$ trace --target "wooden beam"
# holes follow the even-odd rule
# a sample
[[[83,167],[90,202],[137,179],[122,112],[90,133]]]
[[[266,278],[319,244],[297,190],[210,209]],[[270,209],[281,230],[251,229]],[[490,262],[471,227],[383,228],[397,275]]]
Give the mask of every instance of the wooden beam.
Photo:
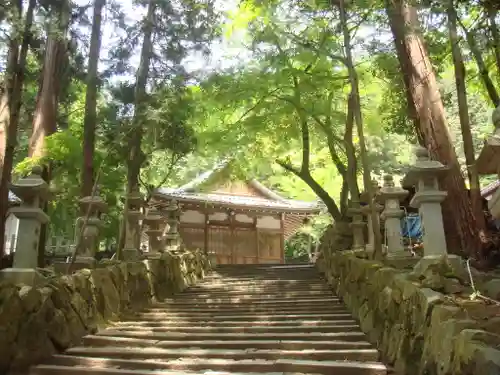
[[[254,206],[242,204],[235,204],[213,203],[199,202],[187,199],[181,199],[175,198],[178,202],[182,204],[182,210],[197,210],[201,209],[206,210],[212,210],[218,212],[223,212],[228,210],[232,210],[238,213],[248,214],[253,213],[261,215],[268,215],[286,213],[297,215],[309,216],[311,215],[318,214],[322,211],[318,208],[314,209],[292,209],[280,207],[281,208],[276,208],[260,206]],[[155,202],[151,205],[158,206],[166,206],[166,204],[161,201]]]

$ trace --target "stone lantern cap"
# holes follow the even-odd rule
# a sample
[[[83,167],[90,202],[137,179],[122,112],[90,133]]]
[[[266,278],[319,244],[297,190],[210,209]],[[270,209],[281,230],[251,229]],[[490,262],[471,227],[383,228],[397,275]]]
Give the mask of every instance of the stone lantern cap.
[[[347,215],[351,217],[353,217],[357,215],[361,215],[362,213],[362,208],[360,207],[351,207],[347,209]]]
[[[166,211],[176,211],[179,207],[176,200],[171,200],[167,206],[165,208]]]
[[[500,146],[500,106],[499,106],[493,111],[492,116],[492,121],[495,129],[492,135],[488,137],[487,141],[486,141],[489,145],[494,146]]]
[[[369,194],[367,190],[365,189],[360,195],[360,200],[363,204],[364,203],[368,204],[369,196]],[[377,180],[373,179],[372,178],[371,182],[374,194],[374,199],[377,195],[377,193],[378,187],[379,185]]]
[[[437,177],[447,172],[450,168],[435,160],[431,160],[428,150],[423,147],[418,147],[415,152],[417,159],[414,165],[410,167],[408,172],[403,181],[403,186],[413,186],[417,184],[419,180],[423,178],[428,176]]]
[[[144,203],[143,200],[143,196],[140,192],[140,191],[136,189],[130,192],[127,197],[128,199],[128,204],[131,206],[135,206],[142,207]],[[125,203],[125,199],[124,198],[120,199]]]
[[[147,213],[147,214],[144,220],[147,222],[157,222],[163,220],[163,218],[160,211],[159,211],[155,208],[151,208]]]
[[[30,174],[14,183],[10,184],[9,188],[12,192],[24,202],[30,202],[33,198],[38,197],[43,200],[47,199],[49,195],[49,187],[47,183],[46,183],[41,176],[44,169],[40,166],[34,166]]]
[[[410,193],[399,186],[395,186],[394,180],[392,175],[386,174],[384,177],[384,184],[380,191],[380,194],[378,198],[379,202],[385,202],[388,200],[402,200]]]
[[[80,199],[79,202],[80,206],[85,210],[88,210],[90,206],[91,211],[104,213],[108,211],[108,207],[107,203],[99,196],[96,195],[92,196],[87,196]]]
[[[476,161],[476,167],[478,174],[483,175],[499,174],[500,154],[500,105],[492,112],[492,120],[494,127],[494,133],[487,138],[481,151]]]

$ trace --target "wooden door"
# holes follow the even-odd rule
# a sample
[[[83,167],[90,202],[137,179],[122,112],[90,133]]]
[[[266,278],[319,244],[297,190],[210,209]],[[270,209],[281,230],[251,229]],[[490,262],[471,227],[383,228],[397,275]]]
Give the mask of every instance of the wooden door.
[[[192,250],[198,249],[203,250],[205,246],[204,235],[204,228],[194,228],[190,227],[180,226],[179,228],[179,232],[181,236],[182,240],[186,246],[187,249]]]
[[[236,227],[233,231],[233,262],[236,264],[253,264],[258,263],[257,245],[255,229],[253,228],[240,228]]]
[[[217,264],[232,264],[233,262],[231,240],[231,231],[229,227],[210,225],[208,228],[208,252],[216,254]]]
[[[259,230],[258,235],[258,255],[259,263],[283,263],[282,250],[282,234],[277,232],[271,232]]]

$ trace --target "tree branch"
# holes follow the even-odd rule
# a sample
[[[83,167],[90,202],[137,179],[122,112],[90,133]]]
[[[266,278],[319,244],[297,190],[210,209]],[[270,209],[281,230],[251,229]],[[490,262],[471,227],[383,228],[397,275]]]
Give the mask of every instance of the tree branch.
[[[298,177],[307,184],[324,203],[332,217],[336,221],[341,221],[343,217],[335,201],[321,186],[310,174],[311,173],[306,173],[301,170],[297,169],[287,162],[277,159],[274,161],[284,169],[292,173]]]

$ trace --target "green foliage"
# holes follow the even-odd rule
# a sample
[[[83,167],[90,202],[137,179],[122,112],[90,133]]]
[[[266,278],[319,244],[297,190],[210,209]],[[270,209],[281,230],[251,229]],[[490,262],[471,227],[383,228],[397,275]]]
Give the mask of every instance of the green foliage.
[[[145,157],[140,176],[146,192],[157,186],[180,186],[222,161],[231,161],[227,174],[241,178],[254,177],[288,197],[303,200],[314,200],[318,197],[299,177],[283,170],[276,159],[300,169],[303,158],[302,129],[309,130],[310,170],[315,180],[336,200],[340,195],[343,182],[336,163],[346,164],[344,136],[349,86],[343,61],[343,43],[338,26],[338,14],[330,1],[316,0],[287,1],[281,0],[245,0],[229,15],[227,25],[221,25],[212,1],[193,0],[179,3],[156,1],[153,55],[141,111],[135,107],[135,83],[127,78],[136,72],[135,60],[143,37],[144,22],[129,19],[117,3],[108,2],[109,24],[115,32],[99,78],[100,89],[94,165],[99,175],[99,194],[109,203],[110,211],[104,217],[103,236],[109,244],[116,239],[127,171],[126,160],[133,115],[139,112],[143,138],[142,147]],[[72,21],[72,40],[67,68],[60,82],[62,90],[57,121],[58,131],[47,139],[47,154],[43,161],[27,158],[28,144],[40,80],[44,43],[41,22],[50,19],[45,10],[38,10],[32,48],[28,58],[15,169],[16,178],[27,174],[35,163],[50,161],[53,167],[53,198],[50,204],[51,232],[72,239],[80,194],[86,68],[83,63],[87,52],[89,19],[84,9],[75,9]],[[355,0],[349,2],[350,26],[354,34],[356,67],[360,82],[361,102],[367,135],[366,140],[374,178],[389,172],[397,175],[412,159],[410,143],[416,143],[414,125],[408,113],[403,79],[391,39],[382,1]],[[451,133],[463,170],[465,166],[447,30],[442,4],[431,1],[421,5],[422,32],[440,83]],[[238,39],[253,56],[245,64],[199,76],[186,70],[184,60],[194,51],[205,57],[211,40],[219,36]],[[486,135],[492,131],[490,117],[491,107],[475,62],[467,58],[467,86],[474,145],[477,153]],[[488,28],[484,10],[478,2],[461,2],[456,4],[462,23],[474,33],[495,84],[500,84],[500,72],[494,69],[493,36]],[[318,239],[328,222],[328,215],[317,218],[286,243],[288,255],[303,255],[309,233]],[[1,43],[13,28],[0,13]],[[131,11],[144,11],[145,1],[136,1]],[[466,57],[471,53],[463,39],[460,43]],[[358,138],[354,133],[354,146],[358,152]],[[6,51],[0,48],[3,58]]]

